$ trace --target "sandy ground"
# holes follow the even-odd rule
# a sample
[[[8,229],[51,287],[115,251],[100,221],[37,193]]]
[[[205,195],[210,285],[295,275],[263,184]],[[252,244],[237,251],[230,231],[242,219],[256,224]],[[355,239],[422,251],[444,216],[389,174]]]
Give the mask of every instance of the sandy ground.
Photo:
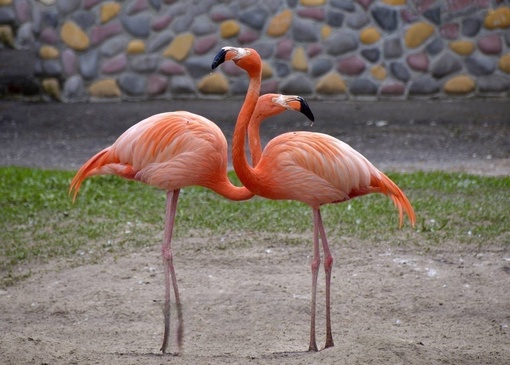
[[[352,242],[341,236],[329,236],[336,260],[333,272],[332,317],[335,346],[317,353],[307,353],[309,331],[311,234],[293,237],[290,245],[286,236],[243,233],[242,239],[250,238],[251,245],[238,245],[239,231],[223,237],[183,238],[174,241],[175,257],[184,313],[184,348],[177,357],[173,335],[169,355],[159,353],[163,329],[161,305],[163,294],[163,271],[156,237],[154,246],[117,257],[107,255],[94,264],[76,266],[62,260],[32,267],[32,276],[14,286],[0,289],[0,364],[279,364],[510,364],[510,251],[505,243],[489,242],[481,248],[468,246],[462,242],[443,242],[436,247],[398,247],[393,243]],[[395,111],[395,119],[386,111],[367,110],[367,115],[378,116],[372,120],[365,119],[341,128],[334,125],[327,132],[349,142],[384,170],[451,170],[493,175],[509,175],[510,163],[508,104],[498,103],[484,110],[476,106],[471,112],[473,119],[464,123],[413,116],[411,111]],[[112,106],[92,105],[47,107],[8,103],[2,105],[3,114],[0,118],[0,165],[12,164],[56,168],[74,168],[126,128],[105,132],[101,118]],[[324,346],[324,314],[323,273],[321,269],[318,314],[318,346]],[[80,130],[69,125],[73,110],[80,111],[85,119],[97,120],[96,126]],[[452,109],[453,119],[467,115]],[[129,105],[118,112],[131,113]],[[230,249],[218,250],[218,242]],[[107,140],[98,141],[97,135],[107,136]],[[393,122],[405,113],[402,123]],[[318,108],[318,114],[326,113],[325,108]],[[360,109],[354,104],[350,113]],[[297,238],[304,244],[295,244]]]
[[[0,292],[0,320],[1,325],[0,348],[2,364],[350,364],[507,364],[510,357],[510,253],[500,247],[486,247],[481,251],[453,243],[446,243],[437,249],[425,250],[380,245],[376,247],[367,242],[343,242],[338,237],[332,238],[336,260],[333,274],[332,317],[335,347],[315,353],[304,352],[308,347],[310,294],[309,246],[305,245],[291,246],[285,243],[285,237],[252,237],[259,242],[250,247],[220,251],[213,248],[220,240],[236,240],[236,236],[180,240],[176,248],[176,264],[184,310],[184,349],[177,357],[174,334],[169,355],[160,355],[159,350],[163,327],[162,323],[163,273],[157,247],[131,253],[115,260],[109,256],[97,264],[71,268],[62,261],[41,268],[28,280]],[[318,318],[318,346],[324,345],[324,308],[323,283],[320,279]]]

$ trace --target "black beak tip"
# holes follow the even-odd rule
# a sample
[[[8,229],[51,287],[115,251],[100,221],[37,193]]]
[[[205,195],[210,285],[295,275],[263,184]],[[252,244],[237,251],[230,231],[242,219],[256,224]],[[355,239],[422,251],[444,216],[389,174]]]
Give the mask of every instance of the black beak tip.
[[[227,52],[227,50],[223,49],[221,49],[217,54],[214,59],[212,63],[212,69],[214,69],[216,68],[225,61],[225,56]]]
[[[314,116],[308,104],[303,98],[299,98],[300,104],[301,104],[300,111],[303,114],[308,117],[309,120],[314,121]]]

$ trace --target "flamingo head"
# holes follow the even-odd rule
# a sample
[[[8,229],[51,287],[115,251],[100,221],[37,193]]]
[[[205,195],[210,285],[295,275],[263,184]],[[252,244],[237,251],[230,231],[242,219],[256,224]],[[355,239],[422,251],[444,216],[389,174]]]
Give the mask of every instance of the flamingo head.
[[[217,54],[214,59],[212,65],[212,69],[216,68],[221,64],[227,61],[232,60],[239,67],[249,72],[252,70],[257,71],[261,71],[261,59],[259,54],[255,50],[251,48],[246,48],[225,46]]]
[[[292,110],[301,112],[313,122],[314,120],[314,116],[307,102],[300,96],[276,94],[269,93],[261,96],[259,98],[253,115],[262,120],[279,114],[287,110]]]
[[[298,111],[305,115],[310,121],[314,122],[314,116],[308,104],[305,99],[299,96],[291,95],[285,95],[279,94],[272,98],[272,101],[276,104],[278,104],[285,108],[285,109]]]

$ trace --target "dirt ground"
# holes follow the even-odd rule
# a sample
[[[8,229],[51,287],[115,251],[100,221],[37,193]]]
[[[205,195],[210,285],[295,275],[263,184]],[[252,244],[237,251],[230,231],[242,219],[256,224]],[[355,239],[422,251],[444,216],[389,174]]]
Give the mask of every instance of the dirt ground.
[[[184,310],[184,344],[182,352],[176,356],[175,327],[168,355],[159,353],[163,330],[162,302],[163,296],[163,273],[158,244],[117,257],[107,256],[95,264],[76,266],[63,259],[32,267],[32,276],[14,286],[0,289],[0,364],[273,364],[510,364],[510,251],[507,245],[489,243],[481,248],[468,246],[460,242],[444,242],[436,247],[398,247],[390,242],[375,245],[371,242],[352,242],[341,236],[329,236],[335,258],[332,283],[332,318],[335,347],[315,353],[307,353],[309,332],[311,235],[293,236],[291,240],[302,239],[303,245],[287,244],[288,236],[233,232],[226,236],[180,238],[174,241],[175,262]],[[399,147],[400,158],[380,167],[404,171],[415,169],[445,169],[492,175],[507,175],[510,171],[508,138],[509,132],[508,116],[494,124],[480,119],[466,126],[419,121],[397,128],[383,123],[384,112],[376,122],[364,121],[361,126],[380,124],[367,134],[357,127],[330,133],[339,136],[349,136],[351,145],[369,139],[369,144],[356,147],[377,159],[377,150],[384,151],[381,161],[392,151],[377,138],[379,131],[395,132],[394,138],[406,140]],[[76,157],[76,147],[88,154],[102,146],[88,133],[66,134],[64,126],[44,137],[39,129],[24,133],[15,130],[22,119],[8,113],[4,117],[4,143],[16,143],[17,153],[5,154],[3,164],[17,164],[22,157],[27,165],[35,165],[26,157],[52,140],[51,158],[38,153],[41,159]],[[318,344],[321,349],[325,339],[323,280],[322,269],[319,276],[318,311]],[[53,166],[75,168],[76,161],[59,161]],[[235,243],[249,235],[252,245],[239,247]],[[217,249],[219,241],[231,243],[232,249]],[[79,143],[93,141],[86,149]],[[421,143],[414,130],[422,134]],[[411,154],[419,145],[420,153]],[[391,141],[386,133],[384,143]]]
[[[62,261],[34,269],[38,272],[27,280],[0,292],[1,322],[0,349],[2,364],[349,364],[507,364],[510,357],[510,253],[500,247],[485,247],[480,251],[454,243],[447,243],[436,249],[424,250],[379,245],[375,247],[368,242],[345,242],[337,236],[331,239],[336,260],[333,273],[332,318],[335,347],[315,353],[307,353],[309,329],[310,285],[310,247],[306,245],[290,246],[285,244],[285,237],[252,237],[259,242],[248,248],[220,251],[209,248],[220,240],[236,240],[236,236],[201,239],[183,239],[176,243],[176,264],[184,311],[184,349],[177,357],[174,331],[170,354],[161,355],[163,279],[158,246],[118,258],[106,257],[98,264],[70,268]],[[324,345],[324,299],[320,280],[318,319],[318,346]]]

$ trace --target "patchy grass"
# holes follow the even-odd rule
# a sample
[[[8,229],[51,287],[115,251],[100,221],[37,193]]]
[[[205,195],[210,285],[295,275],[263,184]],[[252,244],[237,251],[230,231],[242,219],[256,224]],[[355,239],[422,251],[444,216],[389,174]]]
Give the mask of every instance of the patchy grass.
[[[98,260],[106,253],[119,254],[137,247],[159,244],[162,237],[165,203],[165,193],[140,183],[109,176],[92,178],[85,181],[74,206],[67,191],[73,172],[7,167],[0,169],[0,285],[9,285],[30,274],[19,268],[58,257],[69,258],[76,264]],[[410,229],[407,220],[403,230],[398,230],[398,216],[389,199],[379,195],[370,195],[341,204],[323,206],[323,216],[330,240],[335,242],[339,236],[367,241],[394,244],[440,245],[445,240],[477,245],[492,244],[509,246],[510,242],[510,177],[485,177],[454,173],[417,173],[389,175],[406,192],[417,213],[418,223],[416,229]],[[289,234],[289,244],[296,244],[294,234],[312,233],[311,209],[301,203],[285,201],[269,201],[258,197],[246,202],[231,202],[203,188],[193,187],[181,190],[175,234],[176,238],[191,235],[222,235],[233,231],[279,233]],[[239,184],[232,173],[231,180]]]

